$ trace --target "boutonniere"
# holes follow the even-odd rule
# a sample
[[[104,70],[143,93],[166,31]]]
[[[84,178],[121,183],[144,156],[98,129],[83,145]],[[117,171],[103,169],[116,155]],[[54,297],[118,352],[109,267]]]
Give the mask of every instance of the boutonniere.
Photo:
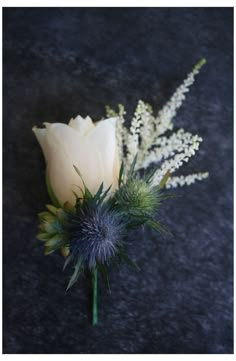
[[[162,234],[170,234],[169,230],[157,219],[157,211],[166,198],[171,196],[165,189],[191,184],[208,176],[208,172],[200,172],[184,176],[177,176],[173,174],[198,151],[202,138],[180,129],[174,130],[173,118],[183,102],[188,91],[205,60],[201,59],[162,109],[155,116],[151,106],[143,101],[139,101],[129,129],[125,125],[125,109],[120,104],[117,112],[106,106],[107,118],[94,123],[90,117],[83,118],[79,116],[70,120],[68,125],[60,123],[44,123],[45,128],[41,129],[34,127],[33,131],[42,149],[46,163],[46,183],[51,203],[46,206],[46,210],[39,214],[39,231],[37,238],[44,243],[44,254],[48,255],[59,250],[64,258],[64,268],[72,266],[72,272],[67,287],[67,291],[76,283],[81,273],[87,270],[91,273],[93,296],[92,323],[96,325],[98,318],[98,274],[108,284],[108,266],[125,262],[134,267],[138,267],[128,256],[125,245],[125,236],[133,229],[144,225]]]

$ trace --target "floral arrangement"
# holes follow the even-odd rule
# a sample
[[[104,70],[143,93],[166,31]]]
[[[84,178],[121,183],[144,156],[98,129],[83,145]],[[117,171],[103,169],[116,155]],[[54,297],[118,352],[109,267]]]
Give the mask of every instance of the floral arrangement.
[[[65,258],[64,267],[72,266],[73,271],[66,290],[74,285],[83,271],[88,270],[91,274],[93,297],[92,324],[96,326],[98,319],[98,273],[108,285],[108,266],[125,262],[131,266],[138,267],[129,257],[125,248],[124,238],[130,230],[144,225],[162,234],[170,234],[167,228],[156,219],[156,214],[163,201],[172,195],[166,193],[165,189],[192,184],[197,180],[202,180],[208,177],[207,171],[183,176],[172,175],[198,151],[202,138],[180,129],[174,130],[173,120],[197,74],[206,60],[202,58],[194,67],[182,84],[175,92],[167,104],[155,116],[150,105],[139,101],[129,129],[125,125],[125,111],[123,106],[119,104],[117,112],[106,106],[107,118],[94,123],[90,117],[83,118],[78,116],[67,125],[60,123],[44,123],[45,129],[33,127],[33,131],[43,151],[46,163],[46,184],[52,204],[46,206],[47,210],[39,213],[40,224],[37,239],[44,242],[44,254],[48,255],[59,250]]]

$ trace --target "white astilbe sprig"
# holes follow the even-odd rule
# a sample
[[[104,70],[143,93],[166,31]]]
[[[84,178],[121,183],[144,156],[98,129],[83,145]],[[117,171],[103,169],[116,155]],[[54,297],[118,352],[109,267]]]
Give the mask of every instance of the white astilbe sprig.
[[[133,161],[134,157],[139,153],[139,139],[140,129],[143,124],[144,119],[143,114],[143,102],[139,101],[132,120],[127,139],[127,145],[126,143],[127,149],[127,156],[125,164],[126,168],[127,169],[128,169]]]
[[[127,143],[128,131],[128,129],[124,126],[125,120],[124,116],[126,112],[123,105],[122,104],[118,104],[118,112],[116,112],[107,105],[105,108],[107,117],[115,117],[117,118],[116,125],[116,138],[119,155],[119,158],[122,159],[124,158],[124,148]]]
[[[207,172],[203,172],[201,173],[191,174],[186,176],[180,175],[182,176],[177,176],[171,177],[169,178],[166,184],[166,188],[168,189],[171,188],[175,188],[179,186],[190,185],[194,183],[196,182],[194,181],[200,181],[206,179],[209,175],[209,173]]]
[[[194,155],[199,148],[199,141],[197,140],[192,143],[192,144],[185,147],[183,152],[175,154],[174,157],[168,159],[164,161],[161,165],[160,169],[157,170],[153,178],[153,185],[158,185],[166,173],[168,172],[171,174],[181,167],[183,164],[188,162],[190,158]],[[194,136],[197,137],[199,136]]]
[[[125,169],[129,169],[135,157],[137,159],[135,167],[136,171],[147,168],[151,165],[158,164],[158,168],[153,178],[153,184],[158,185],[167,172],[171,175],[184,164],[198,151],[202,139],[199,135],[194,135],[181,129],[174,131],[173,119],[186,97],[186,94],[189,90],[201,68],[206,63],[205,59],[201,59],[194,67],[180,86],[179,86],[165,106],[159,112],[155,118],[151,106],[140,100],[135,111],[129,131],[124,124],[124,109],[120,104],[118,114],[107,106],[107,116],[118,116],[117,127],[117,140],[120,156],[123,161]],[[201,180],[206,178],[209,173],[198,173],[187,176],[171,177],[166,185],[168,188],[180,185],[188,185],[192,183],[196,180]]]
[[[138,156],[139,161],[142,161],[147,155],[149,150],[150,144],[150,140],[152,136],[154,129],[155,123],[155,119],[153,115],[153,111],[151,105],[147,104],[140,100],[138,104],[137,112],[139,112],[142,119],[142,125],[140,133],[140,150]]]
[[[185,152],[191,149],[194,156],[196,150],[198,150],[200,142],[202,141],[202,138],[197,135],[193,135],[190,133],[185,131],[181,127],[177,132],[172,134],[169,138],[164,136],[160,137],[157,141],[153,150],[151,150],[141,165],[142,168],[146,168],[152,163],[156,163],[166,159],[173,156],[177,153]]]
[[[156,132],[153,134],[154,140],[164,133],[168,130],[172,130],[174,126],[172,120],[181,106],[186,97],[185,93],[189,92],[189,87],[193,84],[195,80],[195,76],[199,73],[200,69],[205,62],[205,59],[201,59],[187,76],[183,82],[176,90],[169,101],[166,104],[159,112],[155,120],[156,124]]]

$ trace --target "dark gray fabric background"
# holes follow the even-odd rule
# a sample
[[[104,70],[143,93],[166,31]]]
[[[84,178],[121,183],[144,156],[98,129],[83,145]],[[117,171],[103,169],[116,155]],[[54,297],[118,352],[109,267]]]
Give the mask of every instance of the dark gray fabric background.
[[[4,24],[4,119],[3,123],[4,143],[4,309],[4,332],[3,353],[233,353],[233,289],[232,178],[233,159],[232,151],[233,10],[229,8],[141,8],[137,9],[75,8],[5,8],[3,16]],[[151,103],[156,111],[165,103],[193,65],[202,55],[208,60],[175,120],[176,126],[200,134],[204,139],[200,152],[181,172],[210,171],[210,177],[207,181],[174,191],[182,197],[167,202],[159,216],[174,234],[173,239],[164,239],[146,229],[131,234],[128,247],[129,253],[143,269],[137,273],[125,266],[110,273],[111,295],[99,280],[99,325],[94,329],[90,324],[90,285],[87,276],[82,277],[74,288],[66,294],[65,289],[70,272],[62,273],[63,259],[58,253],[44,258],[41,243],[35,240],[38,222],[37,215],[48,201],[44,179],[44,160],[31,128],[44,122],[66,122],[78,114],[89,115],[96,120],[103,116],[105,104],[115,105],[121,101],[131,113],[140,98]]]

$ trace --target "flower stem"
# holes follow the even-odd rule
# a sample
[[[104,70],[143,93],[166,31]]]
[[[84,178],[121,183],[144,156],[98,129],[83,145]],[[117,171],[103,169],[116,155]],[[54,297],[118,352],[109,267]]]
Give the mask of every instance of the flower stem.
[[[94,268],[92,272],[92,279],[93,297],[93,301],[92,318],[92,325],[95,326],[97,324],[98,320],[98,312],[97,297],[98,279],[97,268]]]

